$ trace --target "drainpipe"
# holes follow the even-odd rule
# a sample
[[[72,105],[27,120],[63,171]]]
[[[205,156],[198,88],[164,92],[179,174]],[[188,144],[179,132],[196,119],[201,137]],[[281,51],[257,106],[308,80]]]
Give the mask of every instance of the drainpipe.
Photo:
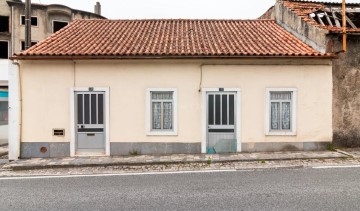
[[[345,0],[342,0],[342,26],[343,42],[343,48],[342,50],[345,54],[347,50],[347,42],[346,25],[346,5]]]
[[[19,82],[19,108],[19,141],[19,157],[20,155],[20,147],[22,139],[22,135],[23,121],[23,103],[22,90],[22,83],[21,70],[20,65],[21,64],[17,63],[18,67],[19,79],[18,84]]]
[[[200,67],[200,75],[199,90],[197,91],[201,92],[202,90],[203,75],[203,65],[205,64],[201,64]]]
[[[12,6],[11,9],[11,55],[12,55],[15,53],[14,49],[15,51],[14,46],[14,32],[15,34],[14,29],[14,6]]]
[[[31,0],[26,0],[25,5],[25,50],[31,47]]]

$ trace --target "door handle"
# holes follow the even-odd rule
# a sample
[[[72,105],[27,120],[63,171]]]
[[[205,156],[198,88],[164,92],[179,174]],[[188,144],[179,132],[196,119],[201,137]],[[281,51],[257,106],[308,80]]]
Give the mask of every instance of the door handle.
[[[95,134],[93,133],[88,133],[87,136],[95,136]]]

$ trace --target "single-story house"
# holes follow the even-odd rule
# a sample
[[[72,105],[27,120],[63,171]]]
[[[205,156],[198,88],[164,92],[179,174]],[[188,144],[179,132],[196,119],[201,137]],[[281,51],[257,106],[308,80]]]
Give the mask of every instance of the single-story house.
[[[275,2],[277,3],[271,8],[260,18],[273,19],[281,26],[313,48],[322,53],[336,53],[338,58],[333,61],[333,145],[341,147],[360,147],[360,87],[359,83],[360,79],[360,1],[346,1],[345,14],[343,22],[342,5],[341,1],[321,1],[284,0]],[[346,46],[344,43],[343,25],[346,26]]]
[[[288,150],[313,150],[324,149],[332,140],[332,54],[320,53],[305,44],[271,20],[78,20],[27,50],[17,54],[12,58],[19,66],[20,107],[19,154],[21,158],[107,155],[190,153],[221,153]]]

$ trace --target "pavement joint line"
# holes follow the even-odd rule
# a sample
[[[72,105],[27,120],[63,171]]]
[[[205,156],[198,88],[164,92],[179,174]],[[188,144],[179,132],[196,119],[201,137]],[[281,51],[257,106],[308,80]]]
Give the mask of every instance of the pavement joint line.
[[[231,170],[209,170],[189,171],[181,171],[161,172],[150,172],[132,173],[128,173],[108,174],[92,174],[80,175],[82,174],[74,175],[63,175],[59,176],[57,175],[49,176],[51,175],[43,176],[27,176],[7,177],[0,178],[0,182],[2,180],[15,180],[36,179],[52,179],[71,178],[92,177],[104,177],[125,176],[132,176],[153,175],[161,175],[182,174],[187,174],[208,173],[213,173],[234,172],[238,172],[238,171],[234,169],[229,169]]]
[[[360,165],[341,165],[337,166],[317,166],[311,167],[314,169],[328,169],[343,168],[360,168]]]

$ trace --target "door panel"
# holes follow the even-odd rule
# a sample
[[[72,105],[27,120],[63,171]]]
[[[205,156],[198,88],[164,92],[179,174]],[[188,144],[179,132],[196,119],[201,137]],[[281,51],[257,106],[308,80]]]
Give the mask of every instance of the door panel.
[[[104,114],[104,92],[76,92],[76,98],[75,96],[76,104],[76,134],[76,152],[105,152],[105,137]]]
[[[207,124],[207,153],[211,154],[216,153],[229,153],[237,151],[237,145],[235,125],[235,98],[236,92],[207,92]]]
[[[104,134],[102,133],[79,133],[78,136],[77,148],[80,149],[101,149],[104,147],[105,143]]]

